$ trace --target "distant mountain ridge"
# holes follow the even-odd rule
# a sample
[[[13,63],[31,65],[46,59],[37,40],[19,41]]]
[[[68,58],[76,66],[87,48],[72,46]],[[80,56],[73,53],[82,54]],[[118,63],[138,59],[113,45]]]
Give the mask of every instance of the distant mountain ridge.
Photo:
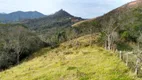
[[[0,22],[5,23],[13,22],[27,19],[33,19],[47,16],[39,12],[35,11],[30,11],[26,12],[20,11],[15,11],[17,12],[8,13],[10,14],[0,13]]]
[[[22,23],[27,24],[25,25],[33,29],[46,28],[51,27],[55,27],[59,26],[57,27],[62,26],[70,26],[75,23],[84,19],[80,18],[81,17],[76,17],[72,15],[65,11],[65,10],[62,9],[58,11],[53,14],[46,16],[42,18],[35,19],[31,19],[23,21]]]

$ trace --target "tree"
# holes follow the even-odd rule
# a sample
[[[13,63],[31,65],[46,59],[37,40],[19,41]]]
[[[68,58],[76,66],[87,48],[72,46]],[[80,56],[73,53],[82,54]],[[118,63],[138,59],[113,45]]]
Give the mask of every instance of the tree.
[[[14,46],[15,44],[14,48],[17,56],[17,60],[16,58],[17,62],[18,65],[20,61],[20,57],[23,57],[20,55],[29,55],[29,53],[31,53],[41,48],[42,48],[44,43],[41,41],[40,41],[39,37],[38,37],[31,32],[27,30],[22,27],[17,26],[15,29],[18,30],[14,33],[13,37],[15,37],[15,39]]]
[[[25,43],[22,44],[22,42],[26,42],[26,38],[23,38],[27,36],[25,34],[26,30],[23,29],[25,28],[17,26],[16,29],[17,31],[13,34],[14,35],[12,36],[16,38],[14,42],[15,46],[14,47],[17,57],[16,56],[17,64],[19,64],[20,60],[20,54],[21,56],[23,46],[21,46]]]
[[[66,33],[64,32],[60,32],[59,34],[58,32],[57,38],[59,43],[63,42],[67,40]]]
[[[2,24],[4,25],[0,25],[0,38],[1,36],[0,41],[0,70],[2,70],[10,67],[16,64],[19,64],[20,60],[21,60],[28,56],[32,53],[36,51],[45,46],[45,43],[42,41],[40,39],[36,34],[24,27],[20,25]]]
[[[119,26],[115,26],[116,21],[115,21],[111,16],[109,21],[103,21],[105,22],[101,24],[103,24],[102,32],[105,36],[104,35],[105,43],[104,41],[105,45],[105,49],[110,50],[112,50],[112,45],[115,43],[113,43],[116,37],[118,37],[117,33],[115,32],[118,27]],[[116,40],[117,40],[117,39],[116,38]]]

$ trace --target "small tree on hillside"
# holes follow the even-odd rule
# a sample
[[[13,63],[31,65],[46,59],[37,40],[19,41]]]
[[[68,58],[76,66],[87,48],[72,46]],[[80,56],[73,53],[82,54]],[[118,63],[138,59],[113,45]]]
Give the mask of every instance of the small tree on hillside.
[[[102,34],[103,32],[105,36],[104,39],[105,37],[105,49],[110,50],[112,49],[113,41],[114,43],[115,37],[118,36],[113,34],[117,32],[115,32],[118,27],[118,26],[113,25],[117,22],[112,18],[111,17],[109,21],[104,21],[103,26]]]
[[[14,46],[13,46],[17,56],[16,61],[17,59],[17,63],[18,65],[20,61],[20,57],[23,51],[24,51],[24,47],[28,46],[28,45],[31,43],[27,44],[26,43],[28,39],[27,35],[28,37],[27,33],[29,33],[22,27],[17,26],[15,29],[17,30],[14,34],[13,32],[13,36],[15,39],[13,43],[14,43]],[[25,44],[26,44],[26,45],[25,46]]]
[[[21,28],[16,30],[19,30],[15,33],[18,34],[16,36],[16,40],[15,45],[16,43],[15,48],[15,50],[17,55],[17,59],[15,60],[17,60],[17,64],[19,64],[20,60],[20,56],[22,52],[21,48],[22,50],[22,45],[20,39],[21,41],[22,35],[21,37],[22,31],[22,26]]]
[[[66,33],[64,32],[60,32],[59,34],[58,32],[57,38],[59,43],[63,42],[67,40]]]

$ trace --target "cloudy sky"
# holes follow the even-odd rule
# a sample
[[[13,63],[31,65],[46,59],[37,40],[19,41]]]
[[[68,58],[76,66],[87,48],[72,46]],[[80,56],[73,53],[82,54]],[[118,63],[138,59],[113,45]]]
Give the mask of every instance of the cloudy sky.
[[[63,9],[72,14],[73,15],[85,18],[91,18],[102,15],[113,9],[114,9],[133,0],[0,0],[0,12],[3,13],[9,13],[15,11],[38,11],[47,15],[50,14],[51,14],[61,9]]]

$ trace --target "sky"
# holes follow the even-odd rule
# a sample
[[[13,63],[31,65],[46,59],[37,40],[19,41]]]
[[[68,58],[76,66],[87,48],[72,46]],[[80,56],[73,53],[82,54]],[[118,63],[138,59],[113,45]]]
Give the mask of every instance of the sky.
[[[16,11],[38,11],[46,15],[52,14],[56,12],[61,9],[63,9],[73,15],[76,16],[84,18],[92,18],[103,15],[104,14],[110,11],[127,3],[132,1],[134,0],[0,0],[0,13],[8,13]]]

